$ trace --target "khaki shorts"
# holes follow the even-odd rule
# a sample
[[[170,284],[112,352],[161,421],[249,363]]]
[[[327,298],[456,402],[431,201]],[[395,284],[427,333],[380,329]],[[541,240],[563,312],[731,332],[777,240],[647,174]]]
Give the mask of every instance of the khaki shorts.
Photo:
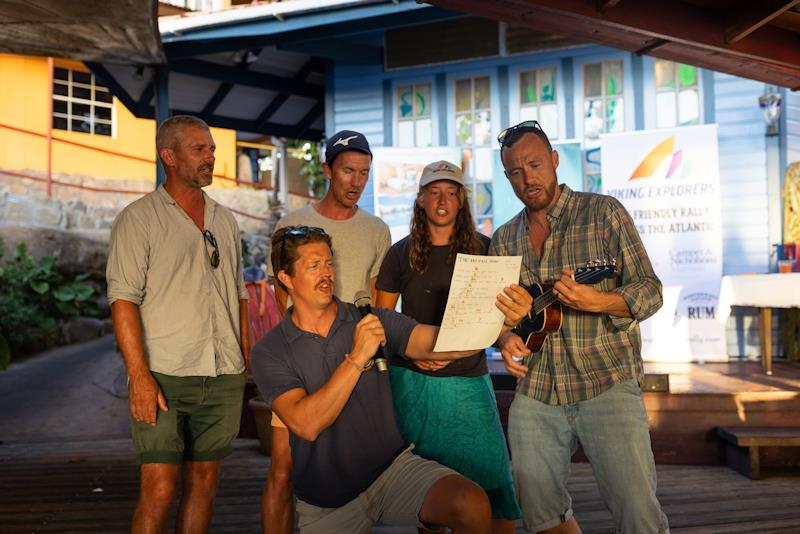
[[[314,506],[300,500],[297,501],[298,523],[301,534],[325,534],[336,533],[369,534],[373,525],[379,521],[384,525],[409,526],[420,528],[431,528],[431,525],[424,525],[419,518],[419,513],[425,497],[434,483],[446,476],[458,474],[454,470],[411,453],[412,446],[399,455],[389,467],[380,475],[376,481],[357,497],[340,508],[323,508]]]
[[[245,382],[244,374],[209,377],[196,376],[176,377],[153,372],[154,377],[166,398],[169,410],[165,412],[158,410],[156,426],[131,420],[136,461],[140,464],[149,463],[181,464],[185,461],[215,461],[230,455],[232,442],[239,430]]]

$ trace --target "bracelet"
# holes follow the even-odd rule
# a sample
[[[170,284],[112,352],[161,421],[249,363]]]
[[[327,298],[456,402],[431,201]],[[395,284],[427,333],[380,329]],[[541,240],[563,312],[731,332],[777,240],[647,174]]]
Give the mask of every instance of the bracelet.
[[[350,357],[349,353],[346,353],[344,357],[346,361],[354,367],[357,371],[361,372],[365,371],[364,370],[363,366],[360,366],[355,360]]]
[[[519,323],[513,324],[509,324],[504,318],[504,320],[503,324],[508,327],[512,329],[516,328],[517,327]]]

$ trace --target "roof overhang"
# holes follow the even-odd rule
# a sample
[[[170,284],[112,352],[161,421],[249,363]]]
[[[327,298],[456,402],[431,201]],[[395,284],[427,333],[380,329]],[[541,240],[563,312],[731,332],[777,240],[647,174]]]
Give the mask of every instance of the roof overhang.
[[[157,0],[78,1],[50,0],[0,0],[0,53],[61,57],[89,61],[100,61],[114,63],[159,64],[165,61],[156,22]]]
[[[800,89],[800,0],[763,0],[755,1],[721,0],[493,0],[428,0],[434,5],[537,30],[551,32],[637,53],[694,65],[793,89]]]
[[[383,48],[360,37],[366,32],[405,25],[459,17],[464,15],[408,0],[325,0],[294,0],[289,2],[239,6],[219,12],[190,14],[159,19],[161,38],[168,63],[164,68],[169,70],[169,101],[171,112],[197,115],[213,126],[224,127],[257,134],[313,139],[321,138],[324,132],[326,67],[329,61],[339,60],[352,64],[383,65]],[[135,65],[120,65],[108,63],[90,63],[90,67],[102,83],[109,87],[136,116],[150,118],[155,116],[157,77],[156,69],[143,69]]]

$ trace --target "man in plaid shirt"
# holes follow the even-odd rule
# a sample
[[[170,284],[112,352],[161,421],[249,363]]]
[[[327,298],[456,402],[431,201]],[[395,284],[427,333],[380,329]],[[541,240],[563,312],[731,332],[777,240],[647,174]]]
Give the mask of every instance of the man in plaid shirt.
[[[527,532],[581,532],[573,515],[567,484],[571,457],[579,443],[590,460],[603,498],[613,514],[618,532],[642,534],[669,532],[668,522],[656,497],[656,474],[650,441],[648,423],[640,388],[643,371],[639,322],[653,315],[662,305],[662,286],[654,271],[632,220],[623,206],[614,197],[573,191],[566,185],[557,183],[558,154],[536,121],[527,121],[503,131],[498,138],[506,176],[525,209],[495,232],[488,254],[523,256],[521,284],[554,283],[553,294],[562,305],[562,329],[548,335],[540,351],[531,354],[521,337],[510,331],[498,341],[507,370],[519,379],[509,414],[509,437],[515,478]],[[573,277],[574,269],[594,260],[615,261],[619,274],[594,285],[577,283]],[[527,356],[521,364],[513,358]]]

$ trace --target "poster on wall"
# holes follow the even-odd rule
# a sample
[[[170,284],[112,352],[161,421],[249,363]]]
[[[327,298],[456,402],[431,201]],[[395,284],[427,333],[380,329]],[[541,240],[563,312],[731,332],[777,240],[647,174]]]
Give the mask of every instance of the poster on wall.
[[[508,180],[505,176],[500,154],[500,149],[494,149],[494,160],[493,183],[494,195],[493,212],[495,229],[506,222],[519,213],[523,206],[522,202],[517,198]],[[580,141],[567,140],[552,143],[553,149],[559,152],[559,166],[557,170],[558,182],[566,184],[575,191],[583,191],[582,157]]]
[[[718,299],[722,270],[722,239],[717,131],[716,124],[651,131],[642,131],[601,136],[602,193],[618,198],[632,216],[656,273],[663,283],[664,304],[656,314],[641,325],[643,358],[648,361],[727,361],[723,318],[717,319]]]
[[[373,149],[374,213],[389,226],[393,243],[408,235],[409,227],[418,190],[418,182],[423,168],[428,164],[438,160],[446,160],[460,166],[462,161],[461,149],[454,147],[412,148],[377,147]]]

